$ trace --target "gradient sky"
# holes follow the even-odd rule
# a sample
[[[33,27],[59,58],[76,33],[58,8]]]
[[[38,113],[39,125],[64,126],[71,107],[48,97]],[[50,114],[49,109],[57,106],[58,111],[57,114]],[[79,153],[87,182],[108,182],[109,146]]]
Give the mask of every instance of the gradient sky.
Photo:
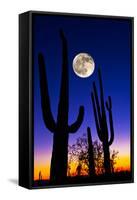
[[[81,17],[63,16],[33,15],[33,40],[34,86],[34,172],[35,179],[38,175],[38,171],[41,170],[44,177],[48,177],[49,175],[50,162],[52,149],[52,142],[53,134],[45,126],[42,116],[38,66],[38,53],[42,52],[45,59],[48,82],[48,85],[52,112],[54,117],[56,120],[59,98],[61,74],[62,55],[61,40],[59,34],[59,28],[63,30],[68,42],[69,77],[69,124],[73,123],[77,118],[79,106],[84,104],[85,110],[84,120],[79,130],[74,134],[69,136],[69,143],[73,144],[79,136],[86,132],[87,125],[91,127],[93,140],[98,139],[95,124],[90,94],[92,89],[92,82],[95,81],[99,90],[98,83],[97,68],[100,67],[102,72],[103,84],[105,97],[105,101],[109,94],[112,98],[112,103],[115,137],[113,144],[111,148],[119,151],[119,167],[125,166],[129,167],[130,159],[130,83],[131,51],[131,21],[126,19],[107,19],[97,18]],[[87,53],[93,57],[95,64],[95,72],[88,78],[82,79],[74,74],[72,66],[73,59],[77,54],[82,52]]]

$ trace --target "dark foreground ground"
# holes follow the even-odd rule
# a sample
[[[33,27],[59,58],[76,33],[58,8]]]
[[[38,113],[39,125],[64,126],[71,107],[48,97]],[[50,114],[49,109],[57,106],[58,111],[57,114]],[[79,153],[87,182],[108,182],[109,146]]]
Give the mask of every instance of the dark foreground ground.
[[[71,185],[71,186],[75,185],[98,184],[104,183],[105,184],[109,183],[132,182],[132,176],[130,172],[119,172],[112,174],[108,176],[104,175],[100,175],[92,177],[87,176],[83,176],[67,177],[67,179],[65,181],[60,184],[54,183],[49,180],[43,180],[39,181],[39,180],[34,181],[34,187],[46,187],[52,186],[50,187],[59,186],[67,186]]]

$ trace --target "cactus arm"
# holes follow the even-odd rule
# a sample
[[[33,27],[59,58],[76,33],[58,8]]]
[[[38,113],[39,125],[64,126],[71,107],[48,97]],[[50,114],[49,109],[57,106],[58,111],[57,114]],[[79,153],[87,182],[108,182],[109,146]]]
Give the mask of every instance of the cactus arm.
[[[108,110],[112,109],[112,101],[110,96],[108,96],[108,103],[106,100],[106,106],[107,110]]]
[[[98,72],[99,80],[100,90],[101,102],[102,112],[105,111],[104,102],[104,97],[103,86],[102,82],[101,71],[99,67]]]
[[[84,116],[84,108],[85,107],[81,106],[80,105],[79,112],[76,122],[69,126],[68,127],[68,132],[70,133],[74,133],[78,130],[82,123]]]
[[[92,144],[91,132],[90,127],[87,127],[88,138],[88,142],[89,140]]]
[[[97,93],[97,89],[94,81],[93,83],[93,90],[95,98],[97,110],[98,116],[99,121],[101,122],[101,111],[99,103],[99,101]]]
[[[110,145],[113,143],[114,139],[114,130],[113,123],[112,110],[112,103],[110,95],[108,98],[108,103],[106,100],[106,107],[109,113],[109,117],[110,131],[110,139],[108,143]]]
[[[56,124],[52,115],[50,104],[50,102],[48,90],[47,80],[45,67],[44,58],[42,54],[40,53],[38,56],[39,71],[40,79],[40,84],[41,98],[42,112],[44,121],[46,126],[51,132],[55,132],[56,126]]]
[[[97,115],[96,107],[95,102],[95,98],[93,93],[92,91],[91,96],[93,107],[93,109],[95,121],[97,132],[100,140],[102,141],[103,137],[102,139],[101,130],[101,126],[100,128],[101,124],[100,126],[99,123]]]
[[[101,71],[99,67],[98,72],[99,81],[100,89],[100,97],[101,105],[102,117],[102,121],[101,121],[103,125],[104,132],[106,140],[108,140],[108,126],[107,122],[106,113],[104,99],[103,83],[102,80]]]

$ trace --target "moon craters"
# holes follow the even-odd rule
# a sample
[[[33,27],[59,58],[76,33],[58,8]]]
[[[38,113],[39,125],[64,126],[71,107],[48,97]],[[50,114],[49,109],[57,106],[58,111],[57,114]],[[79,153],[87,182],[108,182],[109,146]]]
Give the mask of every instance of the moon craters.
[[[73,69],[76,74],[77,75],[82,78],[86,78],[90,76],[93,73],[95,66],[93,58],[88,54],[86,53],[78,53],[80,54],[76,55],[73,61]]]

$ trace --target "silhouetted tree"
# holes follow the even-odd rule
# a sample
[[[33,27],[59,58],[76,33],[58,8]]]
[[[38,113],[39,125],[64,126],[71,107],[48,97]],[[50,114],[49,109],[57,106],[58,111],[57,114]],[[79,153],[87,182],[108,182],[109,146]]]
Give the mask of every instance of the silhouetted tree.
[[[51,160],[50,177],[51,181],[62,183],[62,182],[65,178],[67,175],[68,150],[68,143],[69,133],[74,133],[78,130],[82,123],[84,115],[84,107],[80,105],[79,112],[76,122],[75,121],[72,125],[68,125],[69,102],[69,85],[68,68],[67,43],[66,39],[62,30],[61,29],[60,34],[62,45],[62,75],[61,80],[60,97],[58,106],[58,110],[57,121],[54,120],[51,110],[49,94],[48,89],[47,79],[45,65],[43,54],[41,52],[38,56],[39,69],[40,83],[41,98],[41,102],[43,117],[46,127],[53,133],[53,145],[52,156]]]
[[[81,166],[80,173],[80,174],[84,173],[88,173],[88,148],[87,139],[85,135],[85,133],[83,136],[76,139],[76,143],[72,145],[69,145],[68,148],[68,156],[69,158],[68,161],[70,169],[71,167],[72,162],[74,164],[75,162],[76,168],[76,173],[75,175],[79,174],[78,173],[77,168],[79,166]]]
[[[96,140],[93,145],[94,147],[94,156],[95,168],[96,174],[100,174],[104,173],[103,157],[103,148],[101,143],[100,143]]]
[[[88,138],[85,137],[85,133],[82,137],[77,138],[76,143],[69,145],[68,149],[68,153],[69,171],[69,177],[72,173],[71,170],[71,166],[73,163],[73,166],[76,165],[76,171],[75,175],[78,175],[78,171],[80,171],[80,175],[85,174],[92,176],[96,174],[98,174],[96,175],[102,174],[105,172],[104,167],[104,158],[103,149],[103,145],[96,140],[97,141],[92,142],[93,148],[94,166],[95,171],[91,172],[94,174],[91,174],[90,168],[92,163],[89,162],[89,151]],[[112,173],[115,171],[115,167],[118,153],[119,152],[114,150],[110,152],[111,171]],[[80,170],[79,168],[78,166],[80,166]],[[74,176],[74,173],[73,174]]]
[[[110,95],[108,98],[108,101],[106,101],[106,108],[105,110],[104,95],[103,86],[102,82],[101,73],[100,69],[98,69],[98,73],[100,90],[100,101],[97,93],[97,89],[94,81],[93,84],[93,91],[91,94],[92,101],[94,114],[96,126],[97,133],[100,140],[102,142],[104,155],[104,165],[105,173],[107,174],[111,173],[110,154],[109,146],[113,143],[114,139],[114,130],[113,126],[112,109],[112,104]],[[110,135],[110,137],[109,138],[109,133],[106,114],[106,109],[107,109],[109,116]]]
[[[111,173],[114,173],[115,172],[115,168],[117,156],[119,152],[114,150],[113,149],[111,156],[110,157],[111,169]]]

